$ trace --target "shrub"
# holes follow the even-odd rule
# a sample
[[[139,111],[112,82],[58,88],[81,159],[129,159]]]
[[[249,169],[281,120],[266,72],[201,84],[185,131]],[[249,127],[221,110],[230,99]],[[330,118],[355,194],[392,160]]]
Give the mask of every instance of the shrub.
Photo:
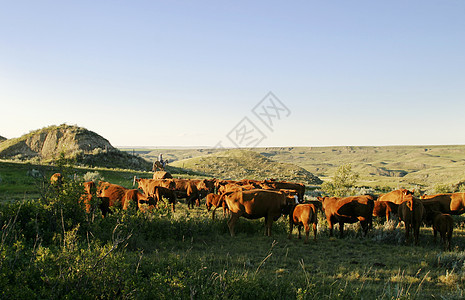
[[[331,181],[323,183],[321,187],[325,194],[337,197],[345,196],[349,194],[351,187],[352,189],[359,176],[360,175],[352,171],[351,164],[340,165],[336,171]]]

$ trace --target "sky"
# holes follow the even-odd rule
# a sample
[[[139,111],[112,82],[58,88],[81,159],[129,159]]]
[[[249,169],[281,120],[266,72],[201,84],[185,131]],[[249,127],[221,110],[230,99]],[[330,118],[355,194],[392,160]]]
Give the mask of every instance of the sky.
[[[0,0],[0,135],[9,138],[18,137],[33,130],[63,123],[85,127],[105,137],[115,146],[142,147],[190,146],[211,147],[372,145],[412,145],[465,144],[465,17],[465,1],[412,0],[366,1],[196,1],[88,0],[72,1]]]

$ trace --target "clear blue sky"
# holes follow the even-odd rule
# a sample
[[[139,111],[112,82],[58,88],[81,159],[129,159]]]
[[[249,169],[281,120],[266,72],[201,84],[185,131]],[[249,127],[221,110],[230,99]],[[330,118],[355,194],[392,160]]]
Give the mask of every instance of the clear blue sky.
[[[101,134],[115,146],[213,146],[221,140],[224,146],[232,146],[226,135],[246,116],[266,136],[259,146],[376,145],[424,144],[465,144],[465,1],[179,1],[27,1],[0,1],[0,135],[12,138],[42,127],[64,123],[82,126]],[[276,122],[271,132],[251,111],[269,91],[273,92],[291,112]]]

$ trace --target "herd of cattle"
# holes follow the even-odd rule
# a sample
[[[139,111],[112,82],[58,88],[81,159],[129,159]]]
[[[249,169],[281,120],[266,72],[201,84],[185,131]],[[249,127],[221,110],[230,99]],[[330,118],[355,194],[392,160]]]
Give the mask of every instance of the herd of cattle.
[[[192,179],[174,179],[166,172],[161,175],[156,172],[153,179],[134,178],[134,185],[138,183],[138,189],[128,189],[116,184],[101,181],[97,184],[92,181],[83,183],[85,192],[81,198],[85,205],[87,213],[91,211],[91,200],[95,195],[99,200],[99,207],[103,216],[111,212],[111,207],[120,206],[125,210],[131,202],[135,204],[136,208],[144,211],[158,208],[158,204],[166,199],[174,212],[178,198],[184,198],[189,208],[200,205],[201,200],[205,198],[205,202],[208,212],[213,208],[212,217],[214,219],[216,208],[223,207],[223,215],[229,214],[228,226],[231,236],[235,235],[235,224],[241,216],[250,219],[265,218],[265,234],[270,236],[272,224],[283,214],[288,215],[290,227],[289,238],[292,237],[293,226],[297,224],[299,239],[302,225],[306,231],[306,244],[309,238],[310,226],[312,226],[315,240],[317,232],[317,210],[323,211],[332,237],[334,224],[339,224],[340,236],[344,235],[344,223],[360,223],[365,236],[371,227],[373,217],[386,217],[387,222],[394,216],[405,223],[405,234],[407,242],[412,229],[415,243],[418,244],[421,223],[432,226],[435,240],[438,231],[443,242],[444,248],[450,250],[454,222],[451,215],[459,215],[465,212],[465,193],[440,194],[428,196],[424,195],[419,199],[414,196],[412,191],[400,189],[381,195],[366,195],[346,197],[317,197],[317,201],[304,201],[305,185],[299,183],[271,180],[262,181],[245,179],[240,181],[209,179],[196,180]],[[61,174],[57,173],[52,176],[51,180],[54,185],[61,185],[62,179]]]

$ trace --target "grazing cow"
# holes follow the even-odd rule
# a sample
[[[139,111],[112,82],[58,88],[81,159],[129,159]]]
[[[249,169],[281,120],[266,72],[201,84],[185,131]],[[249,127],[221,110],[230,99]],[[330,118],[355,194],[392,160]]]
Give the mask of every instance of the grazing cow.
[[[418,245],[419,239],[420,227],[426,216],[426,212],[424,207],[421,201],[411,195],[404,198],[406,200],[400,204],[398,208],[398,215],[400,220],[404,221],[405,227],[405,238],[408,243],[409,237],[409,233],[411,229],[413,230],[415,245]]]
[[[439,231],[441,239],[443,243],[444,250],[446,251],[447,250],[451,251],[451,241],[453,232],[454,222],[453,217],[449,214],[445,214],[438,212],[434,215],[433,224],[432,229],[433,227],[434,240],[436,241],[437,232]]]
[[[314,237],[314,241],[316,241],[317,229],[318,218],[317,217],[317,205],[309,203],[307,204],[299,204],[292,207],[290,212],[289,217],[290,230],[288,238],[291,239],[292,237],[293,225],[298,225],[298,238],[301,239],[301,227],[304,226],[306,237],[304,243],[308,243],[309,236],[310,230],[310,224],[312,224],[313,228]]]
[[[344,223],[354,223],[360,221],[360,223],[364,232],[364,236],[366,236],[369,228],[372,227],[372,217],[374,204],[373,197],[368,195],[362,196],[355,196],[343,198],[331,197],[316,197],[322,204],[330,230],[330,236],[333,236],[333,227],[334,223],[339,223],[340,237],[343,237],[344,231]]]
[[[235,236],[234,228],[237,221],[241,216],[251,219],[265,218],[265,235],[271,236],[271,228],[273,221],[275,221],[281,216],[283,209],[294,203],[294,198],[288,198],[283,193],[259,189],[253,190],[239,191],[221,195],[220,201],[225,201],[231,213],[231,216],[228,222],[228,226],[230,231],[231,236]]]
[[[391,215],[397,215],[398,211],[398,207],[399,205],[389,201],[383,201],[375,200],[374,203],[373,216],[376,217],[384,217],[385,215],[387,223],[391,218]]]
[[[405,200],[408,195],[413,195],[413,191],[410,191],[406,189],[397,189],[399,190],[395,190],[388,193],[379,195],[379,196],[377,200],[380,201],[388,201],[392,202],[396,204],[401,204]]]

